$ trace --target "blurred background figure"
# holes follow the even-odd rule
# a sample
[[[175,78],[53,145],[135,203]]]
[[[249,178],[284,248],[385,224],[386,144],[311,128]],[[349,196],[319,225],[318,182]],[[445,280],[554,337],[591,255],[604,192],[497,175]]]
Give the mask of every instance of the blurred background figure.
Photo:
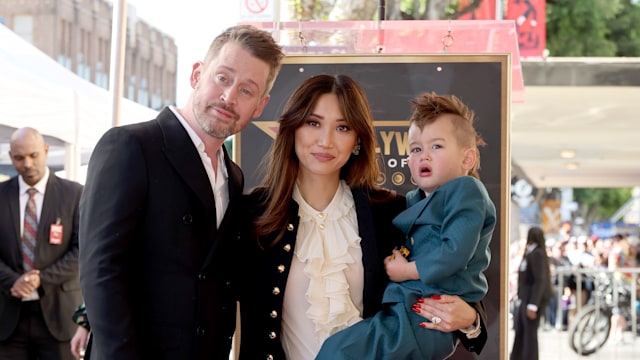
[[[632,255],[632,248],[626,237],[620,234],[616,234],[611,239],[611,248],[608,255],[608,269],[614,271],[613,280],[617,286],[629,286],[632,274],[615,271],[622,268],[626,268],[635,266],[635,255]],[[624,339],[623,335],[627,325],[625,318],[617,304],[612,310],[611,321],[611,333],[610,335],[614,342],[619,344],[624,343]]]
[[[514,316],[514,323],[515,337],[510,358],[512,360],[538,360],[538,329],[540,318],[552,293],[549,260],[546,252],[544,232],[538,227],[533,227],[528,230],[526,248],[518,271],[518,284],[516,308]]]
[[[562,318],[558,319],[558,302],[568,284],[569,276],[561,270],[565,270],[571,268],[571,263],[569,259],[564,253],[564,243],[555,242],[549,249],[550,254],[549,258],[551,277],[552,294],[547,305],[545,315],[549,328],[559,328],[563,330],[567,330],[567,309],[562,306],[561,317]]]

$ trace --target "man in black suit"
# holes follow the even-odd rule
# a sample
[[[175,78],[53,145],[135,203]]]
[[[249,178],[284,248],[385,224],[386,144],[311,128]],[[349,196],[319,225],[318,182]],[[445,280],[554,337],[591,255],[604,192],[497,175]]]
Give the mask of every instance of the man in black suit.
[[[46,166],[48,147],[40,133],[32,128],[22,128],[13,133],[10,144],[10,157],[18,175],[0,184],[0,273],[0,359],[37,359],[42,360],[73,359],[68,343],[75,332],[76,326],[71,317],[77,304],[82,301],[79,283],[78,264],[78,236],[79,204],[82,188],[80,184],[57,177]]]
[[[80,254],[81,283],[92,333],[88,352],[92,360],[111,359],[228,359],[235,324],[236,307],[231,285],[231,262],[238,261],[238,250],[235,246],[240,197],[244,183],[242,171],[229,157],[223,145],[226,138],[240,131],[254,118],[259,116],[269,99],[269,92],[280,68],[283,52],[268,33],[251,26],[238,26],[227,29],[213,41],[204,60],[193,65],[190,80],[193,90],[183,108],[167,107],[152,121],[110,129],[99,141],[90,159],[85,190],[81,199]]]

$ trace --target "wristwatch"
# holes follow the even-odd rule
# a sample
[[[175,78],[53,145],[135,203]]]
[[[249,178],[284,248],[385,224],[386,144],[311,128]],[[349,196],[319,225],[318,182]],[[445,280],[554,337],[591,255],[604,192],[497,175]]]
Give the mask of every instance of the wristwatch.
[[[479,314],[477,314],[475,322],[470,326],[466,328],[460,329],[460,331],[464,333],[468,339],[472,339],[476,338],[480,335],[481,331],[481,325],[480,318]]]

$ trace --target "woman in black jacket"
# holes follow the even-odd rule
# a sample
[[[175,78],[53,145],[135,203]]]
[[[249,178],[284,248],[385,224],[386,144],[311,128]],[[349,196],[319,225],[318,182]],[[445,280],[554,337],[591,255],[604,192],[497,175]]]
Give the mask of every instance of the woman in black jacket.
[[[541,315],[552,292],[549,261],[546,251],[544,233],[540,227],[531,227],[528,232],[525,253],[520,264],[518,275],[518,300],[519,304],[514,315],[514,324],[515,336],[510,360],[537,360],[539,352],[537,334]]]

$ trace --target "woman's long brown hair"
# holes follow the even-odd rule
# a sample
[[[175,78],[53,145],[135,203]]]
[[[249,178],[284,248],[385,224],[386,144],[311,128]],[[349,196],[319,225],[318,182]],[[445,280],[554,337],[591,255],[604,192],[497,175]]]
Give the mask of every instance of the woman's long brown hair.
[[[294,92],[286,103],[283,113],[278,119],[279,125],[278,133],[267,155],[262,162],[267,164],[266,175],[260,186],[266,193],[262,204],[264,211],[254,222],[254,234],[259,237],[276,234],[273,243],[277,243],[284,233],[289,219],[290,205],[299,169],[299,160],[295,153],[295,132],[308,118],[321,95],[332,93],[337,96],[340,108],[348,127],[356,132],[360,146],[359,154],[351,156],[341,170],[340,177],[351,187],[374,188],[379,174],[379,167],[375,157],[376,141],[372,115],[364,90],[351,78],[345,75],[316,75],[305,80]]]

